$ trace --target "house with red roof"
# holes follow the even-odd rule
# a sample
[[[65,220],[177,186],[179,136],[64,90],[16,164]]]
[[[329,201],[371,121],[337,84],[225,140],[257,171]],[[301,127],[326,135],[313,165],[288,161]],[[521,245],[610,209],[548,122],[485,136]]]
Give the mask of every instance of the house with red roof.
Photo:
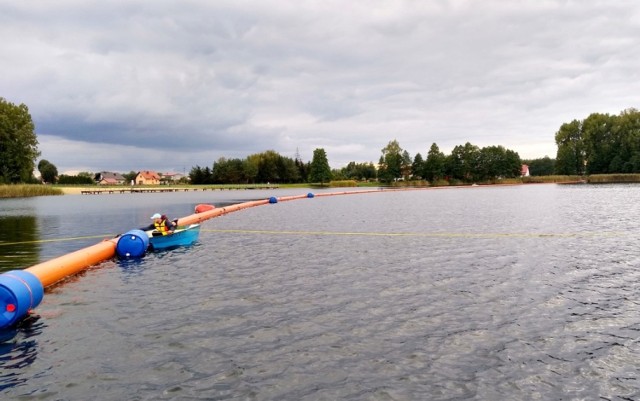
[[[154,171],[150,171],[141,171],[136,175],[135,180],[136,185],[160,185],[160,177],[158,173]]]

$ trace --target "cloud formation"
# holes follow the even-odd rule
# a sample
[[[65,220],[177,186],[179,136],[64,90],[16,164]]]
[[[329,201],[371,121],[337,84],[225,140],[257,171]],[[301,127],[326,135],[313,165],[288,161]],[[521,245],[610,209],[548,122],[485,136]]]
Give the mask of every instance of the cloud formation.
[[[368,1],[277,2],[256,0],[155,2],[138,1],[90,3],[77,0],[35,1],[0,4],[0,35],[10,39],[0,42],[0,96],[11,102],[27,104],[35,122],[42,156],[63,170],[140,170],[181,171],[212,164],[218,157],[241,157],[271,149],[291,158],[298,152],[304,161],[310,160],[315,148],[325,148],[332,167],[338,168],[350,162],[377,162],[383,147],[394,138],[412,155],[425,154],[434,141],[445,153],[467,141],[479,146],[501,145],[518,152],[522,158],[555,157],[554,135],[561,124],[596,112],[617,114],[627,108],[638,107],[640,59],[640,4],[633,0],[607,1],[529,0],[507,2],[498,0]]]

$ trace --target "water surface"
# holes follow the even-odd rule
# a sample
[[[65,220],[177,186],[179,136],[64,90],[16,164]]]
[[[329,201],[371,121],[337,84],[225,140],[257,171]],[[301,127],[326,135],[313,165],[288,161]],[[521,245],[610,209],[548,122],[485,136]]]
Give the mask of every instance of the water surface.
[[[244,400],[497,400],[638,399],[639,311],[638,205],[640,186],[627,185],[581,186],[532,185],[526,186],[392,192],[313,198],[255,207],[205,222],[197,245],[149,255],[139,261],[107,261],[47,291],[36,317],[15,330],[0,348],[0,394],[3,399],[30,400],[171,400],[193,399]],[[146,224],[149,216],[160,209],[175,217],[189,215],[197,203],[229,204],[252,199],[299,194],[293,191],[249,191],[49,197],[1,203],[0,222],[27,220],[17,242],[48,239],[53,242],[2,246],[2,267],[8,269],[14,253],[22,253],[26,262],[42,261],[96,242],[95,236],[115,234]],[[84,236],[89,238],[61,241],[56,239]]]

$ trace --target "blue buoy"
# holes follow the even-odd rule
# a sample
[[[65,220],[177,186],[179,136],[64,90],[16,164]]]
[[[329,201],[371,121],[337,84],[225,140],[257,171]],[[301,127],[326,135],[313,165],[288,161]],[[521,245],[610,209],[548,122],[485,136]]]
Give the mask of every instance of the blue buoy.
[[[269,203],[272,204],[274,204],[278,202],[277,198],[275,197],[270,197],[269,199]]]
[[[314,198],[315,195],[313,193],[309,192],[307,195],[307,198]]]
[[[143,256],[146,252],[149,246],[149,238],[146,232],[138,229],[134,229],[129,231],[119,237],[116,247],[116,252],[119,257],[124,258],[138,258]]]
[[[14,324],[27,315],[28,311],[39,305],[42,300],[44,293],[44,287],[37,277],[31,273],[20,270],[13,270],[0,275],[0,328],[4,328],[9,327]]]

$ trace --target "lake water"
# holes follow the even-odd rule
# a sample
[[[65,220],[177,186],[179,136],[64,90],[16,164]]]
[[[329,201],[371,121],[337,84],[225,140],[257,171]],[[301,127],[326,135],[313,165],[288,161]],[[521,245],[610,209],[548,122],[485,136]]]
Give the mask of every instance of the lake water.
[[[638,248],[640,185],[529,185],[390,192],[312,198],[256,207],[203,222],[200,239],[194,246],[150,254],[138,261],[109,260],[47,290],[34,318],[7,334],[0,348],[0,398],[4,400],[355,400],[640,400],[640,260]],[[23,268],[96,243],[105,238],[146,224],[156,210],[177,218],[190,214],[197,203],[221,205],[278,196],[305,194],[309,190],[278,190],[50,197],[0,201],[0,270]]]

